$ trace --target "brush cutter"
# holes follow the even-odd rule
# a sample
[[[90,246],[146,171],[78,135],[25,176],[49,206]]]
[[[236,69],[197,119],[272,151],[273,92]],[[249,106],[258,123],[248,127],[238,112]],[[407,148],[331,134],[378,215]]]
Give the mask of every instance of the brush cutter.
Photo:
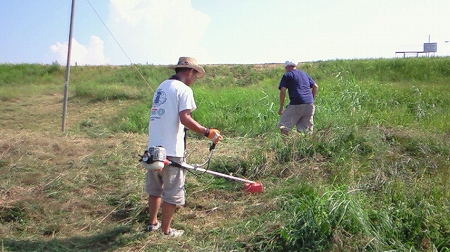
[[[148,170],[152,170],[153,171],[163,169],[165,165],[169,165],[190,170],[202,172],[211,174],[217,176],[226,178],[244,183],[244,191],[251,193],[263,192],[263,187],[261,183],[248,180],[224,174],[206,169],[200,168],[206,165],[209,167],[209,165],[215,146],[213,142],[210,147],[210,151],[208,159],[202,164],[198,164],[190,165],[185,163],[181,164],[171,161],[166,158],[166,150],[162,146],[154,147],[150,147],[149,150],[144,153],[140,160],[141,165]]]

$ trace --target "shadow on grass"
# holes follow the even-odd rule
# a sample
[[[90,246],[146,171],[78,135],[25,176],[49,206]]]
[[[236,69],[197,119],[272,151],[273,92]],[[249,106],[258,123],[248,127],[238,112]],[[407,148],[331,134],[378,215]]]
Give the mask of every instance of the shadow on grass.
[[[1,241],[2,250],[9,251],[73,251],[111,251],[116,250],[121,247],[125,246],[134,240],[144,237],[145,233],[138,233],[128,237],[124,237],[123,234],[131,232],[131,228],[127,227],[119,227],[107,232],[86,237],[74,237],[62,239],[40,240],[31,240],[9,239],[10,238],[0,239]]]

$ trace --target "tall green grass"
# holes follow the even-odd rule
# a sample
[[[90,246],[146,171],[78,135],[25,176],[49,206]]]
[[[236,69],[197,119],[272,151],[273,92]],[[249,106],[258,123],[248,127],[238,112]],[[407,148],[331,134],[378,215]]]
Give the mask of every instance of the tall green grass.
[[[16,65],[8,64],[0,65],[0,87],[11,86],[35,84],[45,84],[50,82],[54,84],[63,72],[64,74],[64,68],[55,63],[51,65],[23,64]]]
[[[419,58],[397,59],[387,59],[347,60],[342,60],[324,61],[309,63],[305,63],[303,68],[319,81],[325,80],[332,77],[349,75],[354,77],[359,81],[373,80],[382,83],[410,83],[416,81],[424,83],[430,83],[449,82],[447,77],[450,73],[450,63],[448,57],[444,58],[434,58]]]
[[[413,59],[332,61],[300,64],[299,68],[308,72],[318,83],[320,88],[316,103],[317,107],[316,128],[326,127],[331,124],[340,127],[348,127],[355,123],[362,123],[368,125],[381,124],[387,127],[403,126],[429,129],[439,131],[450,132],[449,119],[450,89],[448,74],[450,61],[446,58],[420,58]],[[237,135],[253,137],[273,130],[278,119],[278,83],[283,71],[282,67],[257,68],[250,65],[226,65],[222,66],[205,66],[207,75],[192,86],[199,106],[194,116],[206,125],[221,128],[233,136]],[[166,67],[138,65],[118,67],[72,67],[71,73],[70,92],[71,96],[84,97],[93,101],[116,100],[135,100],[148,104],[159,83],[171,75],[171,70]],[[62,92],[64,83],[61,79],[60,88],[55,88],[57,78],[61,78],[63,74],[63,67],[54,64],[50,66],[30,65],[1,65],[0,74],[2,99],[7,100],[31,92],[41,85],[50,85],[47,92]],[[8,83],[16,82],[14,89]],[[145,125],[141,121],[134,124]],[[139,132],[147,132],[144,127]]]

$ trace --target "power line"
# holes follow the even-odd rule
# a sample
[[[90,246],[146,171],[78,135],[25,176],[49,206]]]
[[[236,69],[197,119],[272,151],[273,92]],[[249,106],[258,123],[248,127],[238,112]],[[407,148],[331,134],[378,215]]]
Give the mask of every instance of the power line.
[[[93,6],[90,1],[91,0],[86,0],[94,11],[109,33],[115,41],[119,47],[128,59],[129,60],[131,64],[139,74],[144,81],[152,91],[153,93],[154,91],[150,85],[139,70],[135,64],[133,64],[133,62],[126,52],[120,44],[116,38],[108,27],[99,14]]]

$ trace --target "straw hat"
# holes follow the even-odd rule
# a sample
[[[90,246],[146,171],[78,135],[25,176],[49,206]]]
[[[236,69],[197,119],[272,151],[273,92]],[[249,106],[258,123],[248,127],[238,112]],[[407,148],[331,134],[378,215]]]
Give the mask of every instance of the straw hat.
[[[180,57],[178,62],[177,65],[173,65],[168,68],[174,69],[179,68],[191,68],[197,71],[197,77],[200,78],[204,77],[205,73],[205,71],[202,67],[198,65],[196,59],[189,57]]]

